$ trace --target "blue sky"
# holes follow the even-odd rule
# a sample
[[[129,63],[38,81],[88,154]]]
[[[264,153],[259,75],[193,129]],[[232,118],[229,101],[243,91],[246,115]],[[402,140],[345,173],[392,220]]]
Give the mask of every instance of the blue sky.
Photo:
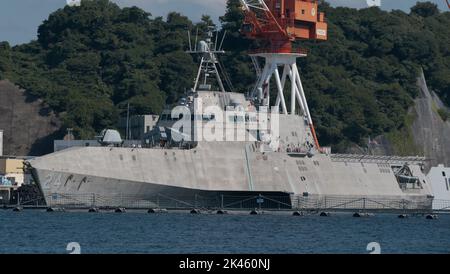
[[[66,5],[66,0],[0,0],[0,41],[7,41],[14,45],[28,42],[33,39],[36,39],[37,28],[50,13]],[[210,14],[215,20],[224,13],[226,0],[111,0],[122,6],[136,6],[140,7],[156,16],[164,16],[170,11],[175,11],[180,12],[188,16],[194,21],[198,21],[202,14]],[[415,4],[418,0],[381,0],[383,9],[401,9],[408,11],[411,6]],[[346,6],[358,8],[367,7],[366,0],[327,0],[334,6]],[[448,10],[443,0],[431,0],[439,5],[441,10]]]

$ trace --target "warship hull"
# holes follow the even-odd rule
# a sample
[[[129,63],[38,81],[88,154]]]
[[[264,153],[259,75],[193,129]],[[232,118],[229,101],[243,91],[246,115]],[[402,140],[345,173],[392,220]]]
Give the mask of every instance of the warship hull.
[[[409,167],[418,180],[413,184],[400,185],[391,167],[402,165],[403,159],[391,160],[378,157],[350,157],[319,154],[312,156],[265,151],[261,151],[255,143],[243,142],[200,142],[196,148],[187,150],[175,149],[120,148],[112,147],[77,147],[29,160],[29,166],[45,197],[47,204],[72,205],[118,206],[139,207],[209,207],[250,208],[260,206],[267,208],[299,208],[312,209],[316,208],[395,209],[432,209],[432,192],[420,165],[410,164]]]

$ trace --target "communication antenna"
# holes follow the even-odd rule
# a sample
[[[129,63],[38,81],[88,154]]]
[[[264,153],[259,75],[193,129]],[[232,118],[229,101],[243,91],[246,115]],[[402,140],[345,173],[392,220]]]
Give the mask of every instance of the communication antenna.
[[[189,50],[187,53],[194,54],[201,56],[200,66],[196,76],[193,91],[196,92],[199,90],[211,90],[211,85],[207,83],[210,76],[214,76],[221,92],[225,92],[225,88],[222,81],[219,71],[220,69],[228,86],[232,91],[233,87],[228,76],[216,55],[219,54],[224,54],[225,52],[222,48],[223,42],[225,38],[225,33],[221,40],[221,44],[217,47],[217,43],[219,40],[219,32],[212,26],[208,26],[205,39],[199,41],[198,36],[198,27],[196,30],[195,45],[193,50],[190,33],[188,30]]]
[[[189,51],[192,51],[192,47],[191,38],[190,32],[191,31],[187,30],[189,43]]]
[[[214,50],[217,51],[217,47],[218,37],[218,30],[216,30],[216,34],[215,37],[216,35],[215,39],[214,48],[215,46]]]
[[[130,104],[128,101],[127,105],[127,109],[126,126],[126,140],[130,139],[129,138],[130,130]]]
[[[222,50],[223,45],[227,32],[225,29],[224,34],[221,41],[219,48],[219,50]]]
[[[197,27],[196,32],[195,47],[195,51],[197,51],[198,37],[198,29]]]

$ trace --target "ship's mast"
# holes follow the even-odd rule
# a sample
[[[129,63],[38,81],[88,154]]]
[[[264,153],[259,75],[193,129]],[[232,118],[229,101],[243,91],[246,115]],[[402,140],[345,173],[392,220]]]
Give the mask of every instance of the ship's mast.
[[[189,44],[190,48],[187,52],[191,54],[195,54],[200,56],[200,63],[196,78],[194,83],[193,92],[196,92],[200,90],[211,90],[212,86],[208,82],[209,77],[215,77],[218,86],[221,92],[225,92],[225,88],[222,81],[218,68],[218,65],[220,68],[220,63],[215,54],[224,54],[225,52],[222,48],[223,41],[226,35],[223,36],[221,44],[217,47],[218,34],[216,33],[215,41],[213,41],[214,35],[214,27],[209,26],[206,35],[206,39],[202,40],[197,43],[198,39],[198,29],[196,34],[195,43],[195,48],[192,47],[190,32],[188,30]]]

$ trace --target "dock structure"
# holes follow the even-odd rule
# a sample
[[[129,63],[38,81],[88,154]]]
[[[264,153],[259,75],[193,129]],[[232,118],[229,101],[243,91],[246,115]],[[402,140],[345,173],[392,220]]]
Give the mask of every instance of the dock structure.
[[[231,194],[224,194],[217,196],[205,196],[199,195],[180,197],[172,197],[161,194],[156,194],[151,197],[143,197],[120,195],[105,196],[93,194],[68,194],[54,193],[44,198],[48,204],[36,206],[23,200],[24,208],[62,207],[68,210],[89,210],[94,208],[98,211],[110,210],[118,208],[123,208],[135,210],[164,209],[170,211],[197,209],[203,211],[244,211],[257,209],[266,211],[277,212],[295,211],[300,212],[333,212],[352,213],[356,212],[371,213],[414,214],[429,214],[433,212],[450,213],[450,201],[442,201],[442,209],[432,209],[430,201],[426,202],[397,199],[384,199],[373,197],[341,197],[337,196],[317,197],[301,197],[285,195],[281,196],[272,193],[244,196],[235,196]]]
[[[365,217],[374,216],[374,214],[397,214],[401,219],[410,216],[423,216],[433,214],[450,214],[450,200],[439,200],[439,208],[435,206],[431,207],[431,201],[426,202],[401,199],[394,199],[370,197],[347,197],[343,196],[309,197],[282,195],[278,193],[269,193],[245,196],[238,196],[228,193],[217,196],[205,196],[199,195],[180,197],[172,197],[162,194],[156,194],[151,197],[142,197],[122,195],[113,195],[105,196],[94,194],[70,194],[54,193],[45,197],[35,197],[31,200],[21,196],[16,186],[1,186],[0,191],[0,206],[6,209],[34,210],[45,210],[49,212],[60,211],[107,212],[119,212],[116,210],[121,208],[121,212],[132,211],[138,212],[143,211],[150,213],[174,212],[203,213],[225,214],[230,213],[236,214],[254,211],[272,214],[289,214],[296,216],[321,215],[326,212],[328,217],[332,214],[351,214]],[[12,202],[1,204],[2,200]],[[36,202],[45,200],[47,203]]]

